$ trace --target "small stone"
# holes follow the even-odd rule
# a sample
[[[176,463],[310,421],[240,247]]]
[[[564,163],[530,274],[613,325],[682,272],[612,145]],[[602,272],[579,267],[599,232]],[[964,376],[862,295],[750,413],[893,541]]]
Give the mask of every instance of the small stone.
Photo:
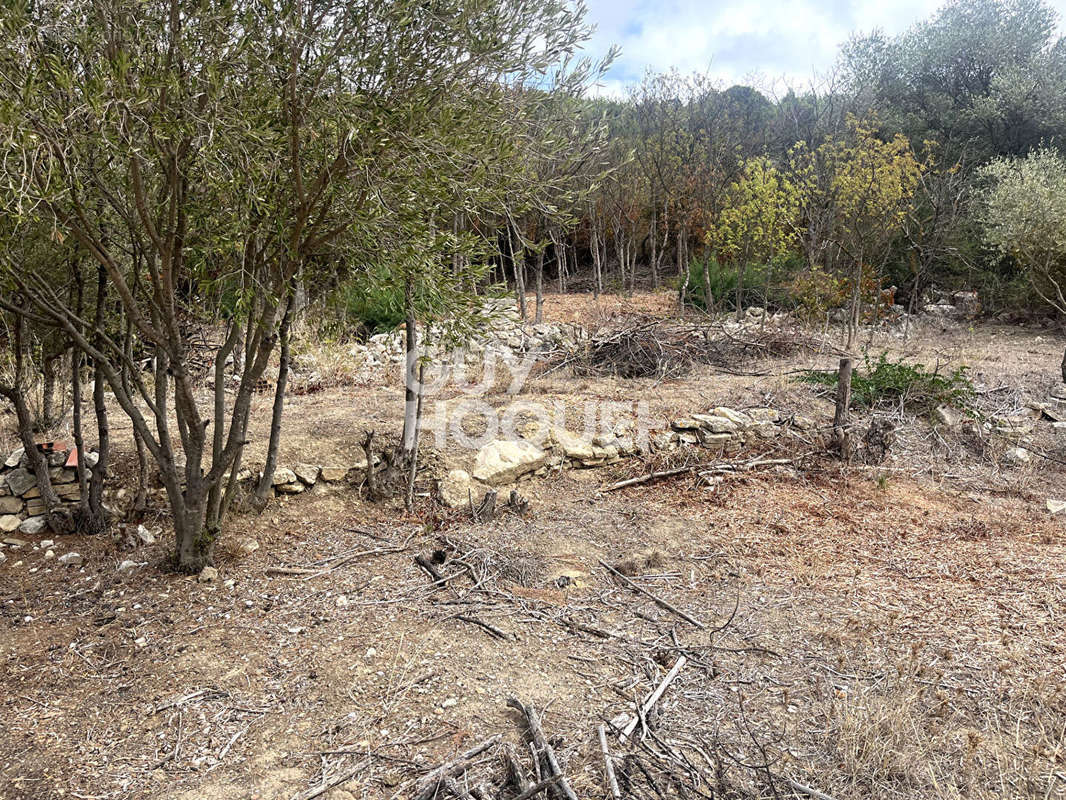
[[[941,405],[935,409],[935,417],[937,422],[952,428],[961,423],[962,419],[962,414],[957,410],[949,406]]]
[[[307,488],[303,483],[298,482],[277,485],[273,488],[280,494],[288,494],[293,495],[302,493]]]
[[[18,497],[6,496],[0,498],[0,514],[6,514],[14,515],[20,513],[23,509],[23,500]]]
[[[24,447],[20,447],[11,452],[4,463],[5,468],[17,468],[25,452]]]
[[[792,426],[798,430],[803,431],[809,431],[814,429],[815,425],[814,421],[807,417],[798,415],[792,417]]]
[[[335,604],[337,608],[344,608],[348,607],[349,603],[348,599],[344,594],[338,595],[335,599]]]
[[[299,480],[309,486],[313,486],[317,481],[321,471],[319,466],[308,464],[298,464],[294,469],[294,473]]]
[[[324,481],[330,483],[340,482],[346,479],[349,469],[348,467],[324,466],[320,470],[320,478]],[[362,466],[365,468],[365,461]]]
[[[208,566],[203,568],[196,578],[199,583],[207,583],[216,580],[218,576],[218,570],[214,567]]]
[[[58,563],[67,566],[78,566],[84,563],[84,559],[78,552],[70,552],[64,554],[58,558]]]
[[[142,648],[147,645],[147,637],[142,636],[135,639],[134,642],[137,646]]]
[[[1062,500],[1048,499],[1046,502],[1047,510],[1053,515],[1057,515],[1066,512],[1066,501]]]
[[[272,486],[277,487],[289,484],[295,484],[298,480],[294,470],[282,467],[275,470],[272,480]]]
[[[1058,384],[1050,390],[1049,395],[1052,399],[1060,401],[1066,401],[1066,383]]]
[[[151,530],[140,524],[139,523],[136,533],[137,538],[143,545],[150,545],[155,543],[157,535],[161,532],[161,528],[157,528]]]
[[[41,496],[40,488],[38,486],[34,486],[22,494],[22,499],[27,500],[34,499],[42,497]]]
[[[464,470],[457,469],[449,472],[445,478],[440,481],[439,492],[442,502],[447,506],[452,508],[466,506],[472,497],[475,501],[483,496],[485,489],[479,484]]]
[[[0,532],[5,533],[10,533],[18,530],[22,522],[20,517],[12,515],[2,515],[0,518]]]
[[[15,548],[19,548],[26,545],[28,543],[24,540],[13,537],[8,537],[3,540],[3,544],[10,547]]]
[[[1004,458],[1007,463],[1013,466],[1022,466],[1030,463],[1031,459],[1029,451],[1021,447],[1013,447],[1004,452]]]
[[[686,418],[679,418],[671,422],[671,428],[675,431],[680,432],[695,431],[701,429],[701,423],[693,417]]]
[[[369,647],[365,653],[365,659],[371,659],[375,657],[377,653],[376,649],[373,647]]]
[[[23,521],[19,527],[19,532],[28,535],[36,535],[47,529],[47,516],[41,515],[27,518]]]
[[[121,562],[118,567],[118,572],[125,574],[131,572],[142,565],[137,562],[128,559]]]
[[[52,560],[56,558],[56,555],[53,549],[47,549],[44,556],[45,560]]]
[[[246,556],[255,552],[259,549],[259,545],[258,541],[250,537],[242,537],[237,542],[236,546],[239,553]]]
[[[453,707],[457,705],[458,701],[456,697],[449,697],[442,703],[441,707],[445,709]]]
[[[46,549],[53,547],[55,543],[54,540],[46,539],[39,542],[38,545],[40,547]]]

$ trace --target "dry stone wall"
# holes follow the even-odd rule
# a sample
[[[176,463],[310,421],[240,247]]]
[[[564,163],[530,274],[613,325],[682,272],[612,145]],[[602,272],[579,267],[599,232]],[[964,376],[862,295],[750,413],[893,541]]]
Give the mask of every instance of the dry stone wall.
[[[41,532],[47,528],[47,508],[41,497],[41,491],[24,448],[19,448],[9,454],[0,467],[0,533],[7,534],[17,532],[33,535]],[[49,466],[50,481],[55,492],[64,505],[74,506],[81,500],[81,492],[75,467],[77,456],[76,449],[59,442],[38,444]],[[83,456],[87,480],[92,480],[92,469],[99,459],[96,453],[88,452]]]

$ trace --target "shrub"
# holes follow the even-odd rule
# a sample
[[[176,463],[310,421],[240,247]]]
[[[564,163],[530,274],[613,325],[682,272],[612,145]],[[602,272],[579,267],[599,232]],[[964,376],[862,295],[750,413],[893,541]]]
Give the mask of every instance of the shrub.
[[[339,318],[341,330],[350,330],[353,325],[360,325],[368,335],[394,330],[404,319],[402,288],[391,285],[385,282],[364,279],[345,282],[336,291],[330,303],[332,313]]]
[[[883,351],[876,361],[871,361],[869,355],[864,356],[864,369],[856,369],[852,375],[852,403],[859,408],[898,406],[917,413],[929,413],[941,405],[954,406],[971,413],[975,396],[975,389],[967,374],[969,368],[962,366],[947,374],[940,374],[938,368],[930,372],[923,364],[908,364],[889,360]],[[798,377],[799,381],[834,389],[837,382],[837,371],[806,370]]]

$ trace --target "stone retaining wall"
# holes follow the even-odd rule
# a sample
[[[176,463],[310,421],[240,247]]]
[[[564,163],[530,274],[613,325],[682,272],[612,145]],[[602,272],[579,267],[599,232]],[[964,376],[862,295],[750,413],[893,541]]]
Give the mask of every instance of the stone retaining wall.
[[[0,467],[0,533],[12,533],[17,530],[27,534],[37,534],[47,527],[47,508],[41,497],[40,487],[23,448],[19,448],[10,454]],[[50,481],[55,492],[64,505],[74,506],[81,500],[81,493],[77,480],[75,448],[69,448],[63,443],[44,443],[39,446],[49,465]],[[92,474],[91,468],[97,463],[98,455],[90,451],[84,457],[87,479],[91,480]]]

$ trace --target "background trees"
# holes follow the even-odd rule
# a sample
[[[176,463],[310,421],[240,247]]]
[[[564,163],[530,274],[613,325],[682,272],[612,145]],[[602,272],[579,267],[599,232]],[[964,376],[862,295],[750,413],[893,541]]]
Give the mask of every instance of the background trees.
[[[983,168],[982,176],[990,183],[982,195],[982,230],[987,241],[996,251],[1017,261],[1034,290],[1047,304],[1066,317],[1066,157],[1053,150],[1042,148],[1031,153],[1024,159],[996,159]],[[1066,353],[1062,363],[1062,380],[1066,383]]]

